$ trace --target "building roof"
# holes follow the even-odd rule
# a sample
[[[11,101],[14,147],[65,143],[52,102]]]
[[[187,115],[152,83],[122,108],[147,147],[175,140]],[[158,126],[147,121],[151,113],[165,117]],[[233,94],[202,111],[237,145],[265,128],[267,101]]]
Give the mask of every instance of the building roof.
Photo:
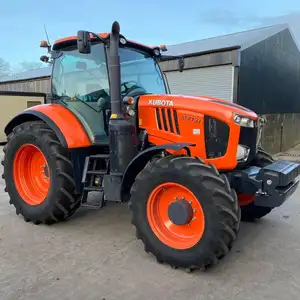
[[[199,40],[192,41],[168,46],[168,51],[164,53],[167,55],[184,55],[212,51],[229,48],[237,47],[241,47],[241,51],[242,50],[251,46],[277,33],[289,28],[288,24],[279,24],[266,27],[249,30],[231,34]]]
[[[8,76],[1,76],[0,79],[0,83],[9,82],[26,80],[39,78],[43,77],[47,77],[51,76],[51,73],[52,67],[43,67],[45,68],[40,68],[31,70]]]

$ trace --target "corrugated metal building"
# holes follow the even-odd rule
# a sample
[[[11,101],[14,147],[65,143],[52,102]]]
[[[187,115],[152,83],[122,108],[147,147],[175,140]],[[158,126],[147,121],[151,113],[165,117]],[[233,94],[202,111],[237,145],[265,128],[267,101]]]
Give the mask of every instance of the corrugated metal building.
[[[41,68],[28,71],[12,75],[13,76],[4,76],[0,77],[0,91],[10,91],[23,92],[27,92],[50,93],[50,85],[51,67],[44,67],[46,68]]]

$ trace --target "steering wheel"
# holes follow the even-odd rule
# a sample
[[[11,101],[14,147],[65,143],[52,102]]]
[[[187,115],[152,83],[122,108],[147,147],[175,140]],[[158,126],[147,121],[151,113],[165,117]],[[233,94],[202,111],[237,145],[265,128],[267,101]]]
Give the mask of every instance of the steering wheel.
[[[126,81],[128,82],[123,82],[121,85],[121,91],[122,91],[122,87],[124,86],[125,90],[126,91],[121,92],[122,94],[123,97],[128,96],[132,96],[134,90],[136,94],[138,90],[140,94],[141,93],[147,93],[147,92],[144,87],[140,86],[137,82],[133,81]],[[129,85],[131,87],[126,87]]]
[[[96,104],[98,112],[99,111],[104,110],[105,112],[105,109],[109,109],[110,107],[110,97],[108,93],[103,89],[99,90],[97,90],[85,95],[91,97],[91,101],[86,103],[88,103],[90,106],[92,103]]]

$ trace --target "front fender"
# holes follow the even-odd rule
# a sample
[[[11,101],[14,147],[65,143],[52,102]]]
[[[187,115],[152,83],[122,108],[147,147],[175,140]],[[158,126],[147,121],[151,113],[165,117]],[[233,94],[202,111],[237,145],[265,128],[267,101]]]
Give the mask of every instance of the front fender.
[[[141,152],[130,162],[125,171],[123,177],[121,187],[121,193],[120,197],[122,202],[125,202],[129,199],[125,198],[129,195],[131,187],[134,182],[137,175],[146,165],[150,160],[151,158],[163,150],[168,150],[177,151],[182,149],[186,149],[187,155],[191,155],[189,147],[196,145],[192,143],[172,143],[170,144],[165,144],[158,146],[154,146],[147,149]]]
[[[45,122],[56,134],[62,145],[67,148],[74,148],[87,147],[92,145],[91,141],[86,131],[83,126],[74,114],[69,110],[63,106],[58,104],[43,104],[27,109],[23,112],[14,117],[5,127],[4,132],[8,135],[12,131],[14,127],[28,121],[41,120]]]

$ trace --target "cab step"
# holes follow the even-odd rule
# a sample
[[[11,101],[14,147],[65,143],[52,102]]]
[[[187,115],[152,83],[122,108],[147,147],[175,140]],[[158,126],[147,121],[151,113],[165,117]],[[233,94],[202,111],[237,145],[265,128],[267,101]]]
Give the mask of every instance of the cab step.
[[[82,182],[84,186],[83,189],[83,194],[81,204],[81,206],[85,207],[94,208],[102,208],[105,204],[103,188],[103,179],[105,174],[108,174],[109,170],[109,154],[100,154],[98,155],[93,155],[86,157],[83,171]],[[92,201],[92,203],[88,203],[88,197],[90,192],[98,192],[99,196],[99,201]]]

